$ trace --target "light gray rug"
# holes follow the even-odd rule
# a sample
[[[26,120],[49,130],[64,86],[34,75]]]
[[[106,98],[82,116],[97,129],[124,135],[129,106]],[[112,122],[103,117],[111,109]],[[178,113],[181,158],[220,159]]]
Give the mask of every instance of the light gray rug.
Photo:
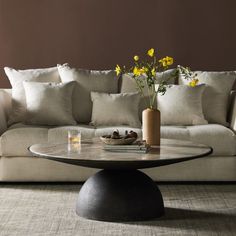
[[[109,236],[107,235],[122,236],[130,235],[139,236],[147,236],[164,235],[168,236],[175,235],[221,235],[236,235],[236,185],[161,185],[160,188],[163,194],[166,208],[166,215],[158,220],[143,222],[121,223],[112,223],[93,221],[84,219],[77,216],[75,212],[75,204],[80,186],[78,185],[25,185],[21,184],[15,185],[0,184],[0,236],[30,236],[41,235],[45,236],[52,235],[68,236],[70,235],[89,236],[93,235],[100,236]]]

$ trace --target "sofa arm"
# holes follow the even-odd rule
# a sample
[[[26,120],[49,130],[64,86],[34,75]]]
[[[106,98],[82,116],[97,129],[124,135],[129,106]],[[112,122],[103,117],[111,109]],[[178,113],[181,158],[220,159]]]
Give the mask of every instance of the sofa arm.
[[[0,89],[0,135],[6,131],[7,127],[7,122],[9,114],[11,110],[11,95],[10,90],[2,89]]]
[[[236,132],[236,91],[232,91],[231,95],[230,108],[229,118],[230,126],[231,129]]]

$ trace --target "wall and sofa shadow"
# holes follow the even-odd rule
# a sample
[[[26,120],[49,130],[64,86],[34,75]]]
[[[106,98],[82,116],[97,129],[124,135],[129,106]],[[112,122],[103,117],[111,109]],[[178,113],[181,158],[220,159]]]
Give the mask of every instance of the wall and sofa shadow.
[[[189,65],[192,69],[213,70],[236,70],[235,58],[236,50],[235,12],[236,6],[236,0],[202,0],[198,1],[188,0],[172,0],[168,1],[158,0],[121,0],[117,1],[111,0],[39,0],[0,0],[0,87],[10,87],[3,70],[4,65],[21,69],[53,66],[59,63],[69,62],[72,66],[93,69],[107,69],[114,68],[116,64],[128,64],[135,53],[142,54],[150,47],[155,47],[162,56],[166,55],[173,56],[178,64]]]

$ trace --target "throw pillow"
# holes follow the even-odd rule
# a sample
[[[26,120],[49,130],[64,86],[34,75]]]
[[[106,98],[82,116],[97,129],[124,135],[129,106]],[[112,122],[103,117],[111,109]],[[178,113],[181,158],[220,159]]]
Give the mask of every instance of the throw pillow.
[[[118,80],[114,71],[98,71],[79,69],[71,68],[66,64],[62,65],[58,65],[59,73],[63,82],[76,81],[77,83],[72,97],[73,103],[73,113],[76,120],[81,123],[88,123],[91,121],[92,107],[92,103],[90,95],[91,91],[110,93],[118,93]]]
[[[76,123],[73,117],[72,112],[72,105],[71,101],[73,89],[75,84],[74,82],[64,83],[66,84],[46,83],[30,82],[24,81],[23,85],[25,89],[27,109],[25,123],[29,124],[40,125],[75,125]]]
[[[137,87],[136,83],[130,74],[123,74],[121,78],[121,83],[120,92],[123,93],[137,92]],[[175,80],[173,76],[172,76],[176,71],[176,69],[170,69],[162,73],[156,73],[157,79],[157,83],[163,81],[161,80],[166,80],[168,84],[174,84],[175,82]],[[149,107],[148,91],[146,87],[143,95],[141,95],[141,97],[139,107],[139,116],[140,122],[142,119],[142,111]]]
[[[91,124],[97,126],[125,125],[128,125],[132,127],[140,127],[141,125],[140,121],[138,117],[138,106],[140,99],[140,95],[137,93],[131,93],[111,94],[103,93],[91,92],[91,97],[93,104]]]
[[[208,124],[204,117],[202,109],[202,95],[204,91],[205,87],[204,85],[200,85],[195,87],[191,87],[186,85],[173,85],[168,88],[165,94],[163,95],[158,94],[157,99],[158,108],[161,113],[161,125],[195,125]]]
[[[227,120],[227,114],[230,92],[236,79],[236,71],[222,72],[206,72],[196,71],[197,75],[197,79],[199,80],[199,84],[205,84],[206,88],[203,94],[202,102],[203,104],[203,112],[206,119],[210,123],[218,123],[226,126],[228,125]],[[189,81],[185,79],[180,75],[179,80],[179,84],[185,84],[189,82]]]
[[[12,68],[6,67],[4,69],[7,76],[11,84],[12,88],[12,111],[9,118],[9,125],[15,123],[24,121],[26,109],[26,102],[25,93],[23,85],[23,81],[46,82],[60,82],[60,78],[58,72],[57,67],[48,68],[42,69],[17,70],[16,70]]]

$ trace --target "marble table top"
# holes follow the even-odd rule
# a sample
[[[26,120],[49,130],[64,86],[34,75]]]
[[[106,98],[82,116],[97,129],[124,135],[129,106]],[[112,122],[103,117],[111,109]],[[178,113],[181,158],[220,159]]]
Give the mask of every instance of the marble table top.
[[[97,138],[83,141],[80,146],[76,145],[72,146],[65,143],[61,144],[46,143],[42,144],[36,144],[29,147],[30,152],[35,156],[75,165],[104,169],[139,169],[172,164],[175,163],[189,160],[206,156],[212,153],[212,148],[201,144],[191,143],[193,142],[170,139],[161,139],[161,145],[152,147],[148,153],[115,152],[107,151],[103,149],[103,143]]]

